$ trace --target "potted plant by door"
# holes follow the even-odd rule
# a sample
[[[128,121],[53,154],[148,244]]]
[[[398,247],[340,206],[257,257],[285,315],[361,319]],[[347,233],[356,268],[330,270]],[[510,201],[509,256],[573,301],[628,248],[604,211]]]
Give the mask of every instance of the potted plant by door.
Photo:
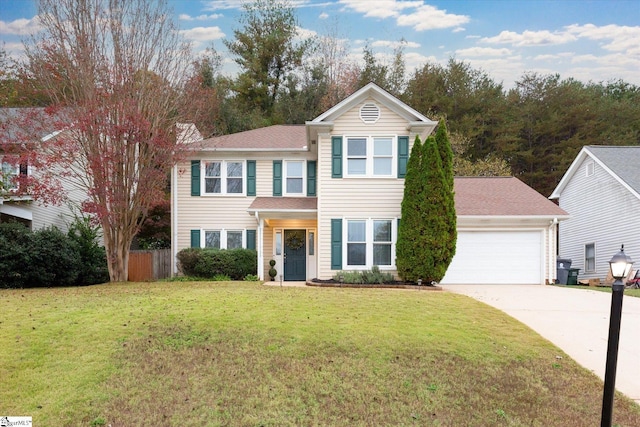
[[[276,263],[276,261],[272,259],[272,260],[269,261],[269,264],[271,267],[268,272],[269,275],[271,279],[271,281],[274,281],[275,276],[277,275],[277,271],[274,267]]]

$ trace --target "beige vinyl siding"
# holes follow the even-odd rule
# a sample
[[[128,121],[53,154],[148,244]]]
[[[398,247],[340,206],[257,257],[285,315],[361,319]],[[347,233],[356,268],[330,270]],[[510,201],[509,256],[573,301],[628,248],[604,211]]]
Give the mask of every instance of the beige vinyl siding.
[[[373,218],[397,220],[400,216],[400,207],[403,196],[404,180],[395,177],[385,178],[345,178],[346,161],[344,156],[346,152],[345,137],[352,136],[408,136],[406,121],[380,103],[376,103],[380,109],[380,119],[374,124],[364,124],[359,116],[359,110],[362,104],[356,106],[336,120],[330,136],[319,137],[318,149],[318,278],[328,279],[336,272],[331,269],[331,219],[364,219]],[[331,136],[343,136],[343,178],[337,179],[331,177]],[[364,103],[376,101],[368,98]],[[410,135],[410,145],[415,135]],[[393,162],[397,162],[396,151]],[[388,270],[394,274],[396,270]]]

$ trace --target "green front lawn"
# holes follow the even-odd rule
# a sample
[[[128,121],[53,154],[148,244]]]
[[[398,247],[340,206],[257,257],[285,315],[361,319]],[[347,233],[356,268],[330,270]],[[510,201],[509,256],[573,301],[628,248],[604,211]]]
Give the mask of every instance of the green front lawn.
[[[375,289],[283,288],[244,282],[115,283],[81,288],[0,290],[3,314],[0,320],[0,415],[32,416],[34,425],[191,426],[378,426],[391,425],[480,426],[592,426],[599,422],[603,382],[541,337],[501,312],[464,296],[446,292]],[[614,422],[620,426],[640,426],[640,408],[619,394],[614,405]]]

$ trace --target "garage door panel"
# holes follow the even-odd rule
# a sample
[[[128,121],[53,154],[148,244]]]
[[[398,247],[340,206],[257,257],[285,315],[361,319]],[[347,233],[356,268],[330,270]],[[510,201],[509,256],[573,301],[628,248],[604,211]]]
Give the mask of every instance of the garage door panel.
[[[542,233],[538,231],[459,231],[456,252],[442,283],[461,284],[541,284],[542,264]]]

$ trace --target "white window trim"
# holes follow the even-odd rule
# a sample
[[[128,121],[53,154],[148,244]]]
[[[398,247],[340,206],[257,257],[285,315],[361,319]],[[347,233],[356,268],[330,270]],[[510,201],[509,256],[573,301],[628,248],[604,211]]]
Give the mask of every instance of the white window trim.
[[[346,269],[353,270],[369,270],[374,266],[373,261],[373,252],[374,238],[373,221],[391,221],[391,265],[379,265],[380,270],[396,270],[396,255],[397,233],[397,218],[381,217],[355,218],[343,218],[343,223],[342,248],[343,258],[342,263]],[[348,221],[365,221],[365,233],[366,237],[365,246],[366,250],[365,254],[365,265],[350,265],[347,263],[348,259]]]
[[[282,192],[283,196],[300,197],[306,196],[307,179],[306,174],[307,176],[306,170],[307,164],[305,160],[283,160],[283,171]],[[299,163],[302,162],[302,192],[298,193],[291,193],[287,192],[287,186],[288,172],[287,174],[288,169],[287,167],[288,163]]]
[[[3,188],[5,184],[6,186],[5,191],[13,191],[18,189],[18,185],[12,178],[19,176],[20,172],[20,164],[16,165],[11,163],[5,162],[0,158],[0,173],[2,173],[1,179],[3,183]],[[5,168],[11,169],[7,175],[4,175]]]
[[[246,229],[225,229],[208,228],[200,230],[200,248],[213,249],[215,248],[206,248],[206,232],[213,232],[217,231],[220,232],[220,249],[227,249],[227,232],[240,232],[242,237],[242,248],[246,250]]]
[[[586,163],[585,168],[585,176],[588,177],[593,176],[595,172],[595,163],[594,161],[590,161]]]
[[[246,171],[246,160],[219,160],[209,159],[201,162],[201,181],[202,195],[207,196],[219,197],[222,196],[241,197],[246,196],[246,188],[247,184]],[[206,163],[215,163],[216,162],[221,163],[221,192],[219,193],[206,192]],[[227,175],[227,163],[242,163],[242,189],[241,193],[227,193],[227,179],[229,178]]]
[[[344,177],[349,178],[374,178],[385,179],[397,177],[397,149],[398,139],[397,135],[390,135],[371,135],[367,136],[361,135],[354,135],[344,136],[344,140],[345,142],[343,151],[344,171]],[[391,153],[391,172],[387,175],[378,175],[374,174],[374,138],[391,138],[392,142]],[[366,161],[365,174],[349,174],[349,169],[348,165],[349,161],[348,149],[349,139],[366,139]],[[388,157],[386,156],[377,156],[380,157]]]

